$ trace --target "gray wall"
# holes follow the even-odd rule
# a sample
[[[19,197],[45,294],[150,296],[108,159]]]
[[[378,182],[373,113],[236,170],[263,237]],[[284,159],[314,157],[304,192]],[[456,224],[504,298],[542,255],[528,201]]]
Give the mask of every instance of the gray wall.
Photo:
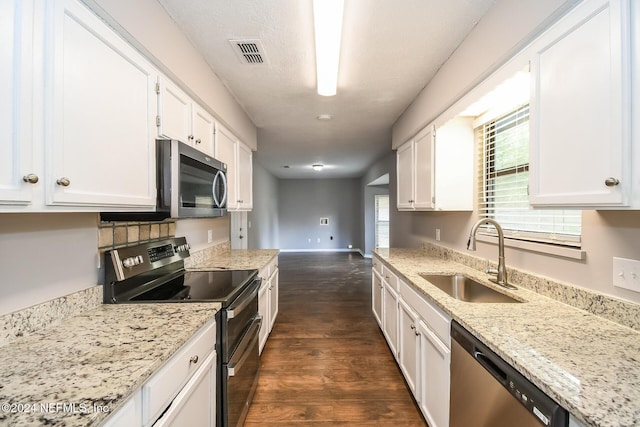
[[[324,179],[322,180],[280,180],[278,193],[279,207],[279,236],[280,249],[287,250],[311,250],[348,249],[348,245],[353,245],[353,249],[359,249],[362,239],[361,227],[362,215],[361,179]],[[320,217],[329,218],[329,225],[320,225]],[[332,235],[334,240],[329,240]]]
[[[279,248],[279,202],[278,198],[279,190],[279,180],[273,175],[261,166],[258,162],[253,161],[253,210],[248,213],[248,249],[258,249]]]
[[[396,159],[395,152],[390,151],[389,154],[379,160],[369,168],[361,180],[361,186],[363,205],[363,220],[361,224],[362,241],[360,247],[366,256],[370,256],[375,245],[375,195],[379,195],[390,194],[390,185],[382,186],[369,186],[368,184],[381,176],[389,174],[390,184],[395,177],[395,165]],[[395,198],[390,197],[390,220],[392,221],[395,209]]]

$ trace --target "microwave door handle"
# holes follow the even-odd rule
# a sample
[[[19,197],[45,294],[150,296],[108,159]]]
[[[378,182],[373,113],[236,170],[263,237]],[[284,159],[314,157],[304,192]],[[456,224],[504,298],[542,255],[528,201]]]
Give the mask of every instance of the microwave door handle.
[[[212,184],[212,195],[215,207],[219,207],[221,206],[218,200],[217,195],[217,183],[219,175],[219,170],[215,175]]]
[[[223,171],[218,171],[214,180],[214,185],[216,181],[219,176],[222,180],[223,185],[222,186],[223,190],[223,194],[221,199],[218,205],[218,207],[223,208],[225,207],[227,199],[227,180],[225,175]],[[214,187],[214,198],[216,193],[215,188],[215,184]]]

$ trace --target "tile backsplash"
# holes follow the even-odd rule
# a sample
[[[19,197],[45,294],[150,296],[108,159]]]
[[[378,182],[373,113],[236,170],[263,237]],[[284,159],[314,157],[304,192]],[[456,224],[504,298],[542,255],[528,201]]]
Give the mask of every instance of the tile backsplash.
[[[111,221],[100,222],[98,229],[98,245],[100,252],[141,243],[151,242],[175,236],[176,225],[175,220],[167,220],[160,222],[109,222]]]

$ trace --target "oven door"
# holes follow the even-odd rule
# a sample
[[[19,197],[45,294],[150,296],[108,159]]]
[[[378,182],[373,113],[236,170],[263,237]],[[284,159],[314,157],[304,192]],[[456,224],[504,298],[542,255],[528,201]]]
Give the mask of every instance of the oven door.
[[[222,310],[222,321],[225,327],[222,327],[221,348],[221,359],[223,363],[227,363],[231,355],[239,345],[248,328],[252,323],[258,313],[258,290],[262,280],[258,278],[249,285],[242,292],[226,309]]]
[[[222,379],[223,399],[223,425],[233,427],[242,426],[245,420],[257,386],[260,362],[259,357],[259,333],[262,323],[262,316],[256,315],[250,327],[231,357],[228,364],[223,365]]]

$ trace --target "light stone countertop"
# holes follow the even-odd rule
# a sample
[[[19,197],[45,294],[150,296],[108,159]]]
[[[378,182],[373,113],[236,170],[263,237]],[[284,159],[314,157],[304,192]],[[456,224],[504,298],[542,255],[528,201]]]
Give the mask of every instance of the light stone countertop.
[[[391,270],[441,308],[510,364],[586,425],[602,427],[640,426],[640,333],[634,330],[522,288],[515,291],[505,290],[488,281],[486,274],[456,262],[426,255],[425,249],[376,249],[375,253]],[[520,304],[488,303],[468,303],[454,299],[418,275],[422,273],[462,273],[515,298],[525,302]]]
[[[220,308],[219,303],[168,303],[164,304],[133,304],[103,305],[76,315],[39,332],[18,339],[0,348],[0,426],[29,426],[44,425],[89,426],[97,425],[122,405],[130,395],[134,392],[207,322],[212,319]],[[94,408],[108,408],[108,413],[94,412]]]
[[[188,270],[212,270],[216,269],[229,270],[261,269],[267,265],[275,257],[279,254],[279,250],[275,249],[243,250],[231,250],[230,249],[213,252],[203,251],[193,254],[190,261],[185,265]]]

